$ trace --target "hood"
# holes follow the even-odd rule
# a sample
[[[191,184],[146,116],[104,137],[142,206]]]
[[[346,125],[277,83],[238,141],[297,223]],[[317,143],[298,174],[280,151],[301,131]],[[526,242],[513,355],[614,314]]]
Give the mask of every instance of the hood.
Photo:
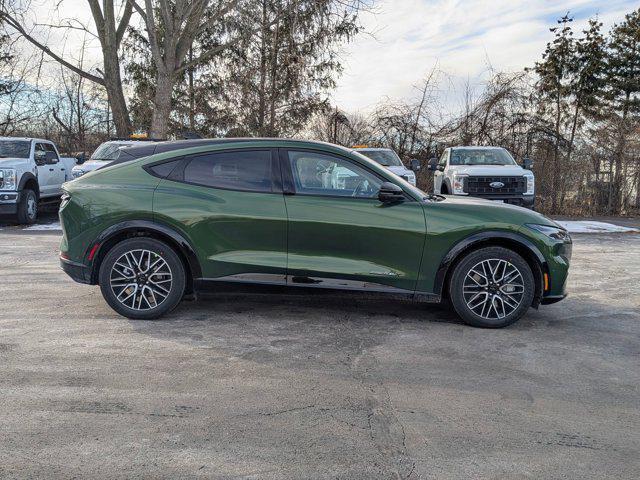
[[[406,167],[402,166],[385,166],[385,168],[398,175],[402,174],[406,174],[409,170]]]
[[[0,158],[0,168],[23,168],[30,165],[29,159],[21,158]]]
[[[471,176],[521,176],[526,172],[530,172],[517,165],[479,165],[475,166],[471,165],[461,165],[457,166],[455,165],[450,167],[455,173],[462,174],[467,174]]]
[[[73,168],[84,171],[86,172],[92,171],[105,166],[111,163],[111,161],[99,160],[89,160]]]
[[[504,222],[507,218],[509,223],[522,225],[526,223],[555,226],[559,226],[557,223],[541,214],[532,210],[523,207],[476,197],[463,196],[457,195],[445,195],[446,199],[440,203],[446,209],[450,209],[457,212],[463,212],[473,218],[477,215],[480,215],[489,221]]]

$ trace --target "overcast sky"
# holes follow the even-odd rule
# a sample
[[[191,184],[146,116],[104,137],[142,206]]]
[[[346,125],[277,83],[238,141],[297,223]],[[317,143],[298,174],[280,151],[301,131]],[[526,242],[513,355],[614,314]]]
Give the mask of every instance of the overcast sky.
[[[590,16],[598,15],[606,30],[614,23],[622,21],[625,14],[638,7],[638,0],[384,0],[377,3],[377,12],[364,14],[361,18],[365,29],[374,35],[361,35],[345,49],[343,57],[346,68],[333,99],[342,108],[349,111],[371,109],[381,97],[400,98],[416,95],[415,85],[431,71],[434,65],[453,77],[453,81],[469,79],[473,85],[487,70],[488,62],[496,70],[518,70],[534,64],[540,57],[552,34],[548,31],[557,19],[569,11],[579,32]]]
[[[568,11],[575,19],[575,27],[578,32],[590,17],[597,15],[604,24],[605,31],[614,23],[622,21],[625,14],[638,7],[639,0],[377,0],[374,11],[362,14],[361,21],[365,32],[357,36],[352,43],[346,46],[342,54],[344,72],[333,95],[333,102],[346,111],[368,111],[385,96],[394,99],[406,98],[416,94],[415,86],[437,65],[439,70],[447,73],[447,86],[468,80],[475,85],[486,75],[488,63],[496,70],[518,70],[532,65],[541,55],[552,34],[548,31],[557,19]],[[34,15],[41,22],[54,22],[61,17],[75,17],[87,24],[92,24],[87,0],[33,0]],[[53,50],[60,52],[64,45],[59,31],[52,31],[49,44]],[[66,41],[66,51],[77,51],[78,35]],[[100,58],[99,46],[94,44],[89,52],[97,64]],[[59,10],[53,11],[55,5],[59,5]]]

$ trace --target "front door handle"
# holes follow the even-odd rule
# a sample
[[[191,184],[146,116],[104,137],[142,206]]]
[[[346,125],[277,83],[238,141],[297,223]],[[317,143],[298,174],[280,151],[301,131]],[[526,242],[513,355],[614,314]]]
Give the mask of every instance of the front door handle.
[[[52,172],[55,170],[52,168],[51,168],[48,170]]]

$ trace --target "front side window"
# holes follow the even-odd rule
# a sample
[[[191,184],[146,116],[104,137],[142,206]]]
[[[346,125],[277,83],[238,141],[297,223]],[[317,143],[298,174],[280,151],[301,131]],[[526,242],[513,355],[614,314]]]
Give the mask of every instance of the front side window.
[[[215,153],[206,153],[193,156],[188,162],[184,169],[184,182],[217,188],[263,192],[272,192],[272,179],[271,150],[248,151],[234,151]]]
[[[444,167],[446,166],[448,150],[445,150],[442,155],[440,159],[439,164],[440,166]]]
[[[297,193],[327,196],[337,196],[367,198],[377,197],[382,182],[377,176],[352,162],[342,158],[313,152],[303,152],[289,151],[288,155],[295,187]]]

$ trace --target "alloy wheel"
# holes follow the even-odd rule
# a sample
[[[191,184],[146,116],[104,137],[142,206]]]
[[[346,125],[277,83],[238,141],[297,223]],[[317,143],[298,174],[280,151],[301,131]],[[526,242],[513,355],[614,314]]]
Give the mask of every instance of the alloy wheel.
[[[507,260],[491,258],[479,262],[471,268],[465,277],[463,288],[463,294],[467,307],[477,315],[484,319],[503,319],[515,311],[521,303],[525,292],[525,286],[522,274],[518,268]]]
[[[163,257],[152,251],[144,249],[134,249],[126,252],[119,257],[113,265],[110,274],[110,286],[118,302],[131,309],[138,310],[149,310],[157,307],[163,303],[170,294],[173,281],[171,269]]]

